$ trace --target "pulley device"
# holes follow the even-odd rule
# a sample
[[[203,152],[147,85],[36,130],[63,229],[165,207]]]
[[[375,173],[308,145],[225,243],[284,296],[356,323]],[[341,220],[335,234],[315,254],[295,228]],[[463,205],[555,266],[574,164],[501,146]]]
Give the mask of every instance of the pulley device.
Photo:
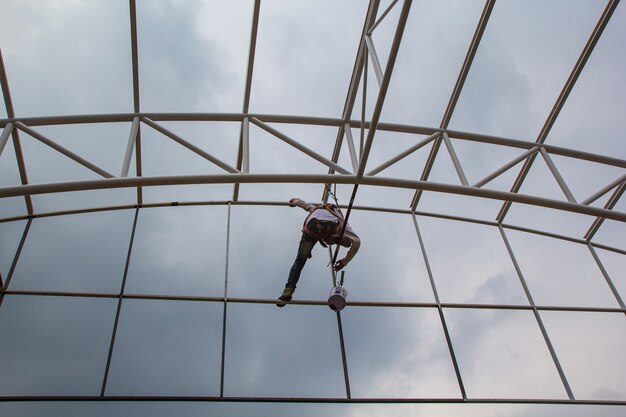
[[[343,286],[345,271],[342,271],[340,280],[339,285],[334,286],[331,291],[328,301],[328,304],[331,309],[335,311],[341,311],[345,307],[348,293],[346,289]]]

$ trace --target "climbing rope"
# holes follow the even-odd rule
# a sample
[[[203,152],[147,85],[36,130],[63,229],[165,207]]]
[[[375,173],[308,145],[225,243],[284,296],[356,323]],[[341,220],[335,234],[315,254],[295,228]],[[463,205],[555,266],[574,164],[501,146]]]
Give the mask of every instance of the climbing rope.
[[[340,232],[338,241],[340,242],[343,238],[348,221],[352,208],[356,194],[359,185],[355,184],[348,207],[347,206],[346,214],[343,220],[343,224]],[[340,247],[338,243],[335,252],[331,262],[333,269],[337,259]],[[334,193],[330,191],[330,184],[328,188],[329,193],[333,198],[337,204],[337,207],[339,207],[336,197]],[[335,185],[335,193],[336,191],[336,183]]]

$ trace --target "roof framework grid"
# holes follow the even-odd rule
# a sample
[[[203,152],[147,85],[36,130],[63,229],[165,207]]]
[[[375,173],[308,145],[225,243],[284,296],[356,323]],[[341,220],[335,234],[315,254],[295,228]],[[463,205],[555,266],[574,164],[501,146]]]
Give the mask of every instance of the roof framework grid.
[[[383,109],[390,105],[390,83],[398,77],[399,55],[417,47],[405,36],[410,15],[430,10],[409,0],[358,2],[360,21],[351,74],[345,74],[346,85],[335,85],[327,69],[346,60],[331,48],[355,23],[356,6],[349,10],[320,2],[313,11],[287,1],[277,7],[296,12],[284,22],[272,14],[270,27],[264,26],[263,13],[271,7],[260,0],[249,1],[252,21],[235,35],[245,37],[247,68],[229,67],[233,52],[205,29],[202,13],[219,11],[199,4],[189,13],[183,4],[157,6],[154,13],[197,36],[208,49],[192,53],[209,55],[217,64],[195,85],[196,67],[181,75],[175,65],[143,58],[137,26],[150,33],[153,16],[144,16],[134,0],[128,2],[132,113],[23,116],[14,107],[9,85],[23,86],[16,44],[8,43],[6,61],[0,50],[0,75],[6,118],[0,120],[0,174],[5,160],[16,163],[20,183],[0,182],[0,201],[24,197],[26,212],[19,216],[0,209],[0,227],[25,223],[13,253],[0,256],[0,329],[0,351],[27,358],[20,345],[33,326],[5,314],[32,301],[63,310],[72,300],[115,303],[102,369],[92,375],[99,388],[91,394],[47,394],[45,383],[19,391],[19,375],[7,365],[10,382],[0,380],[0,403],[45,402],[143,402],[392,404],[585,405],[626,407],[626,396],[617,376],[608,372],[595,389],[606,396],[586,394],[594,388],[578,376],[583,373],[569,362],[572,339],[551,327],[554,315],[603,317],[610,321],[626,317],[620,262],[626,259],[626,246],[616,227],[626,224],[623,195],[626,187],[626,159],[546,143],[552,128],[609,24],[621,11],[618,0],[609,0],[534,141],[449,129],[461,95],[470,94],[465,86],[498,3],[494,0],[485,1],[438,127],[384,121]],[[315,384],[275,382],[272,378],[284,371],[271,353],[280,352],[294,364],[308,366],[296,352],[310,348],[305,334],[277,346],[280,324],[289,327],[297,317],[321,317],[327,303],[323,295],[302,284],[303,297],[290,301],[285,314],[278,316],[267,284],[287,243],[276,230],[266,230],[274,221],[297,224],[284,194],[314,188],[327,201],[333,185],[347,201],[339,201],[348,219],[373,237],[364,244],[379,245],[380,258],[372,256],[356,261],[348,279],[356,295],[319,334],[334,336],[312,353],[310,373]],[[201,357],[170,358],[172,378],[191,361],[220,364],[218,375],[187,378],[190,391],[170,392],[157,383],[168,375],[145,379],[143,395],[124,390],[121,353],[129,355],[132,303],[150,303],[159,323],[175,323],[165,329],[181,341],[193,327],[174,321],[180,306],[210,307],[222,312],[209,324],[194,316],[211,335],[218,352],[203,352]],[[546,388],[545,398],[522,388],[526,373],[519,369],[519,391],[503,394],[495,389],[487,396],[477,395],[476,370],[464,360],[478,346],[480,337],[458,332],[455,311],[478,312],[488,318],[479,325],[494,331],[508,325],[502,317],[511,312],[532,318],[533,334],[527,350],[507,344],[513,355],[543,360],[539,373],[554,375],[561,397]],[[340,114],[322,117],[305,114],[269,114],[249,111],[252,98],[273,87],[253,82],[266,61],[259,60],[257,42],[268,30],[290,38],[269,60],[289,68],[288,57],[320,54],[329,66],[310,68],[310,72],[327,76],[332,91],[347,91]],[[67,278],[81,255],[52,262],[39,246],[58,238],[49,226],[52,220],[69,222],[63,230],[77,242],[86,237],[73,230],[70,222],[80,216],[95,218],[126,210],[134,212],[119,291],[95,291]],[[164,84],[189,76],[190,91],[177,91],[184,97],[201,97],[207,86],[224,88],[211,99],[231,100],[224,91],[238,89],[226,74],[231,70],[244,80],[241,112],[145,112],[151,101],[139,79],[140,68],[159,69]],[[582,292],[589,281],[605,296],[603,303],[544,303],[545,288],[535,283],[550,270],[558,251],[546,244],[546,256],[534,257],[536,270],[524,263],[533,253],[511,235],[546,239],[585,254],[583,259],[560,259],[570,267],[585,266],[571,276],[569,292]],[[130,125],[119,171],[109,172],[66,142],[52,140],[39,128],[80,124],[96,130],[101,124]],[[401,360],[388,369],[352,347],[368,339],[352,318],[361,310],[375,311],[371,328],[400,331],[409,343],[395,352]],[[31,147],[32,139],[99,176],[90,180],[29,182],[27,173],[42,159]],[[146,151],[152,129],[201,158],[202,164],[222,170],[216,174],[197,173],[187,161],[157,150],[157,175],[145,175]],[[86,208],[52,209],[44,199],[79,193],[89,203],[88,194],[134,187],[138,191],[131,204],[93,204]],[[515,224],[508,213],[512,205],[572,216],[585,227],[586,234],[556,232],[530,216],[526,224]],[[560,164],[563,158],[598,166],[610,174],[598,175],[587,199],[575,198],[576,187]],[[456,229],[469,224],[499,235],[498,250],[479,232],[468,247],[446,239],[445,228],[435,233],[422,226],[432,219]],[[473,291],[460,301],[450,298],[445,285],[451,273],[445,264],[471,265],[475,257],[499,272],[471,271],[457,279]],[[29,287],[24,277],[27,262],[49,264],[51,277],[60,287]],[[228,160],[213,148],[224,139],[212,128],[222,122],[238,126],[236,153]],[[144,202],[145,187],[193,190],[189,200]],[[464,146],[485,145],[491,169],[476,182],[471,168],[482,161],[463,157]],[[176,268],[177,277],[167,280],[174,290],[165,290],[149,279],[144,255],[163,268]],[[327,16],[333,31],[304,32],[297,19],[308,12]],[[219,254],[220,266],[204,271],[176,250],[174,242],[183,242],[200,259]],[[422,378],[445,387],[446,394],[425,394],[418,378],[400,378],[418,361],[424,368]],[[493,220],[472,215],[466,208],[477,201],[480,209],[493,200],[501,209]],[[415,317],[407,328],[388,329],[380,311]],[[177,134],[170,123],[202,123],[199,139]],[[257,343],[270,366],[260,359],[239,366],[236,358],[247,358],[250,339]],[[395,236],[386,236],[376,222],[388,215],[401,220]],[[425,196],[454,197],[460,202],[452,215],[440,200],[426,209]],[[258,134],[263,130],[293,151],[289,161],[275,144],[261,145]],[[375,294],[376,268],[387,268],[389,294]],[[224,289],[215,294],[191,292],[198,276]],[[621,333],[612,338],[606,332],[599,343],[606,353],[620,349]],[[524,297],[523,303],[507,298],[504,284],[510,277]],[[172,56],[183,58],[193,43],[178,37]],[[370,372],[372,395],[362,395],[358,379],[362,372]],[[409,298],[421,279],[429,291],[425,298]],[[536,165],[545,163],[540,183],[529,187]],[[147,363],[160,352],[147,342],[143,359]],[[617,236],[611,245],[596,239],[601,230]],[[214,190],[228,185],[232,199],[218,198]],[[259,234],[275,244],[249,247]],[[311,159],[321,164],[319,172],[304,174]],[[396,379],[406,382],[402,396],[393,394]],[[436,329],[437,334],[413,335],[414,328]],[[141,276],[146,289],[133,292],[134,279]],[[179,163],[181,175],[169,175],[166,166]],[[324,271],[316,256],[310,263],[310,271]],[[137,337],[153,338],[151,323]],[[331,264],[338,258],[340,247],[328,251]],[[55,359],[51,357],[29,357],[34,364]],[[58,10],[59,15],[79,13],[67,6]],[[309,74],[303,69],[293,76],[302,82]],[[49,328],[65,331],[52,316]],[[516,169],[518,175],[503,189],[502,185]],[[255,321],[242,319],[247,311],[255,312]],[[53,166],[42,163],[40,168],[52,174]],[[497,158],[501,149],[515,157]],[[413,269],[399,267],[409,258]],[[193,241],[201,231],[209,239]],[[240,375],[259,377],[255,384]],[[15,153],[5,152],[11,139]],[[511,366],[512,358],[496,358]],[[360,144],[351,130],[360,130]],[[420,76],[399,83],[419,82]],[[36,99],[17,88],[27,100]],[[543,182],[555,185],[548,193]],[[245,208],[256,210],[253,220]],[[97,146],[111,146],[104,138]],[[27,369],[23,377],[40,370]],[[437,360],[438,368],[425,368]],[[331,271],[332,285],[338,277]],[[251,323],[264,323],[259,330]]]

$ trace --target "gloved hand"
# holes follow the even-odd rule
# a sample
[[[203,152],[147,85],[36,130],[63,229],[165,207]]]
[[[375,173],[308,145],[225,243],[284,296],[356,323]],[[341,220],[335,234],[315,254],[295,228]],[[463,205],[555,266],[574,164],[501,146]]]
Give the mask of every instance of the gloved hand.
[[[295,198],[293,198],[289,200],[289,207],[295,207],[295,204],[293,204],[293,200],[295,200]]]
[[[333,267],[335,271],[339,271],[345,267],[347,263],[346,263],[344,259],[337,261],[336,262]]]

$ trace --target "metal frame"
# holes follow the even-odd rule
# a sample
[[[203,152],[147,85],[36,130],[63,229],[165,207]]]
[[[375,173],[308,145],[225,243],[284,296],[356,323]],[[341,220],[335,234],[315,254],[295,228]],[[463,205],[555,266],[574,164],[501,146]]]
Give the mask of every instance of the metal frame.
[[[412,2],[408,0],[402,2],[387,63],[383,68],[376,53],[372,36],[379,24],[400,1],[395,0],[378,16],[379,0],[370,0],[341,118],[257,114],[249,112],[261,4],[260,0],[254,2],[242,112],[225,114],[199,113],[145,113],[141,112],[136,2],[129,0],[133,87],[133,113],[44,117],[16,117],[10,95],[9,82],[0,50],[0,80],[8,118],[0,120],[0,156],[11,136],[22,184],[0,188],[0,198],[24,196],[27,209],[26,215],[0,219],[0,223],[27,220],[25,227],[8,275],[0,280],[0,307],[5,296],[41,296],[115,298],[118,303],[101,391],[99,396],[0,396],[0,401],[180,401],[318,403],[457,403],[626,405],[626,401],[576,400],[541,317],[542,311],[585,312],[626,315],[626,306],[595,250],[602,249],[626,256],[626,248],[612,247],[591,241],[607,219],[626,223],[626,213],[613,210],[626,189],[625,173],[580,202],[576,200],[551,156],[555,155],[626,169],[626,160],[544,144],[550,131],[619,1],[609,1],[536,140],[523,141],[447,129],[495,5],[495,0],[487,0],[439,127],[425,127],[386,123],[380,119]],[[360,185],[415,190],[406,208],[351,206],[354,210],[392,213],[411,217],[434,297],[435,303],[349,301],[347,305],[377,308],[417,308],[437,310],[459,386],[460,398],[352,398],[341,317],[337,311],[337,325],[346,389],[346,398],[295,398],[231,397],[224,395],[227,313],[229,303],[275,304],[275,300],[252,298],[229,298],[228,277],[231,212],[232,205],[285,206],[283,201],[239,201],[240,184],[274,184],[303,183],[324,185],[323,200],[328,199],[328,184],[354,185],[353,197]],[[220,396],[108,396],[106,386],[123,299],[167,300],[223,303]],[[445,318],[445,309],[479,309],[532,311],[569,399],[497,399],[468,397]],[[125,286],[138,218],[143,209],[171,206],[218,205],[227,207],[224,297],[173,296],[125,293]],[[135,213],[120,293],[99,293],[10,290],[10,282],[33,221],[48,217],[133,208]],[[477,224],[498,228],[529,303],[525,305],[451,303],[441,302],[418,221],[423,216]],[[620,307],[541,306],[536,305],[506,234],[505,229],[537,234],[586,246]],[[119,177],[115,176],[37,132],[33,127],[51,125],[106,123],[132,123]],[[226,171],[219,175],[161,176],[144,177],[142,173],[141,126],[146,125]],[[250,123],[264,130],[294,149],[318,161],[327,172],[315,175],[291,174],[259,174],[250,171]],[[103,177],[97,180],[39,184],[29,184],[26,163],[21,149],[19,130]],[[159,124],[166,121],[240,122],[239,144],[235,166],[220,160]],[[566,236],[504,223],[505,217],[512,202],[592,216],[589,229],[584,237]],[[30,196],[71,191],[112,189],[137,187],[137,199],[133,205],[96,207],[55,212],[37,212]],[[502,208],[495,221],[490,221],[417,211],[423,191],[491,199],[502,201]],[[454,149],[453,139],[519,149],[521,154],[471,186]],[[142,188],[148,186],[173,186],[190,184],[233,184],[233,201],[177,202],[143,203]],[[337,127],[337,134],[332,155],[327,156],[282,133],[269,123]],[[558,200],[518,193],[537,155],[541,155],[566,199]],[[366,167],[377,131],[407,133],[415,136],[415,144],[367,173]],[[385,177],[378,174],[432,143],[431,150],[419,179]],[[428,180],[442,143],[447,149],[460,184],[437,183]],[[372,64],[379,89],[371,120],[366,120],[368,61]],[[522,162],[522,168],[510,192],[489,188],[487,184]],[[340,166],[338,162],[345,135],[352,171]],[[363,100],[359,118],[352,115],[360,84]],[[290,304],[324,306],[327,302],[318,300],[296,300]],[[351,128],[361,129],[361,143],[357,151]],[[613,192],[603,208],[591,206],[594,201]],[[136,160],[135,174],[130,168],[133,152]]]

